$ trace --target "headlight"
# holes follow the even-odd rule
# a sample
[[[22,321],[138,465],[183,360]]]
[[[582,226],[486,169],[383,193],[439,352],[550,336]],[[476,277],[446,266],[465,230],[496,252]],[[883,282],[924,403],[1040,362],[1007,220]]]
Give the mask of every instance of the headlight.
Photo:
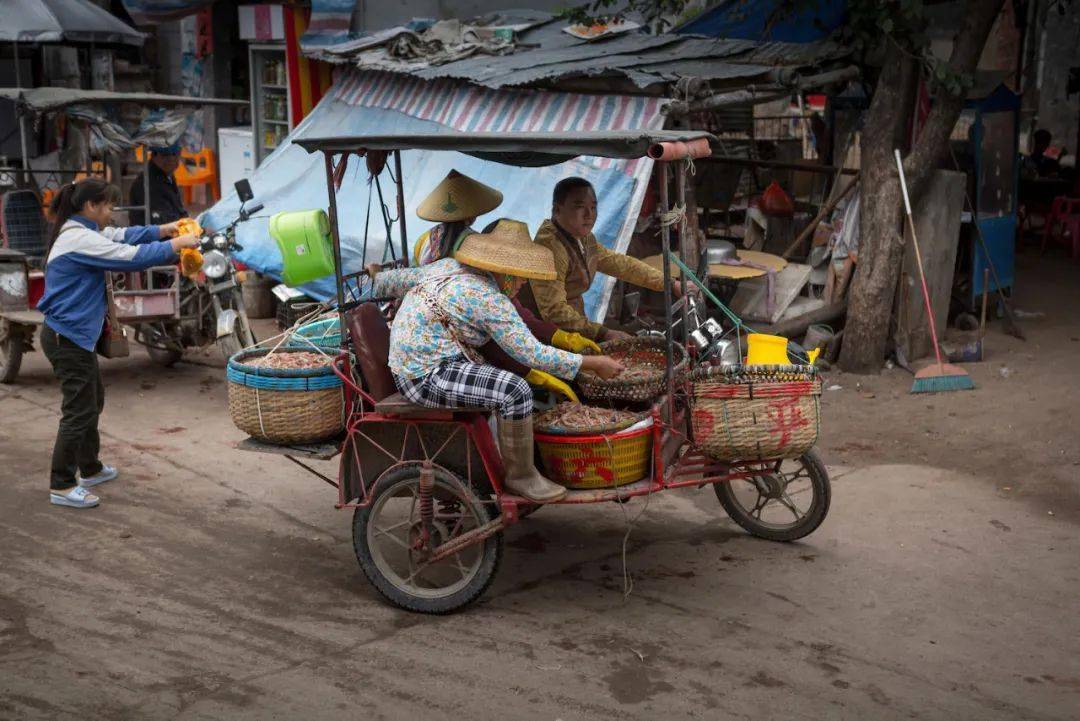
[[[202,272],[209,278],[214,279],[218,279],[224,276],[228,270],[229,261],[224,254],[216,250],[207,252],[203,256],[203,263]]]
[[[213,247],[219,250],[225,250],[228,245],[228,241],[227,237],[223,234],[216,234],[213,238]]]

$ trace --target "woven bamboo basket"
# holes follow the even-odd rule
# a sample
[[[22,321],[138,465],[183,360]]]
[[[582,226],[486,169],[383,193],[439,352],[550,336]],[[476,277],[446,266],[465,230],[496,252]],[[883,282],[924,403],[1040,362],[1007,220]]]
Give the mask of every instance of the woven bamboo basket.
[[[536,433],[535,439],[547,477],[553,481],[572,489],[589,489],[618,487],[638,481],[648,475],[651,462],[652,426],[601,435],[571,435]]]
[[[268,349],[254,349],[240,352],[230,359],[227,372],[230,416],[238,428],[256,439],[273,444],[290,444],[313,443],[331,438],[343,432],[345,423],[344,389],[342,383],[329,366],[299,369],[278,369],[255,366],[245,362],[268,353]],[[278,348],[275,353],[304,352],[304,349]]]
[[[305,324],[296,329],[286,343],[288,347],[312,350],[313,345],[325,349],[336,351],[341,345],[340,321],[336,316],[313,321]]]
[[[699,368],[692,373],[691,419],[695,442],[704,453],[717,460],[728,461],[761,460],[798,457],[807,452],[817,441],[820,428],[820,405],[821,383],[813,366],[740,366]]]
[[[617,378],[605,380],[590,372],[584,371],[577,376],[577,384],[586,398],[598,401],[616,401],[651,402],[664,392],[666,379],[665,339],[659,338],[631,338],[622,340],[608,341],[600,344],[602,353],[648,365],[653,370],[647,375],[630,380]],[[687,352],[680,344],[674,344],[673,351],[674,373],[679,375],[687,365]]]

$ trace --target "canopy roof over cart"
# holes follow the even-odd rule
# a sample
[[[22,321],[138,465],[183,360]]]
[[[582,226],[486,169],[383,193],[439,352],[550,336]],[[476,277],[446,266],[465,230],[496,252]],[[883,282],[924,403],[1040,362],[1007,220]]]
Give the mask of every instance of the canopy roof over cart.
[[[645,152],[651,140],[703,137],[699,132],[663,132],[662,97],[481,88],[456,81],[426,81],[388,73],[346,69],[316,107],[249,176],[253,191],[266,210],[238,229],[239,259],[253,269],[280,278],[283,259],[268,231],[268,216],[280,211],[327,207],[327,190],[323,179],[325,154],[309,152],[326,148],[329,155],[362,149],[403,148],[404,214],[410,244],[433,225],[417,217],[416,207],[450,170],[456,170],[503,192],[503,204],[474,223],[475,230],[503,216],[527,223],[533,233],[550,214],[552,189],[561,178],[582,176],[594,185],[600,203],[594,234],[603,246],[625,253],[636,228],[655,162]],[[338,208],[344,271],[356,271],[367,263],[389,261],[401,246],[396,229],[388,238],[383,220],[395,216],[392,198],[382,194],[378,179],[371,183],[365,162],[350,161],[338,175],[340,204]],[[222,200],[201,217],[204,228],[224,227],[235,217],[240,205],[235,193],[224,187]],[[599,274],[585,297],[586,314],[603,318],[615,279]],[[334,296],[334,285],[330,277],[303,286],[303,291],[322,301]],[[504,154],[499,163],[479,154],[487,152]],[[520,134],[534,138],[510,148]],[[532,156],[532,165],[523,165],[521,155]],[[602,155],[574,154],[603,151]]]
[[[579,156],[633,159],[645,157],[664,143],[687,142],[702,139],[714,141],[712,134],[700,131],[628,130],[514,133],[470,132],[417,133],[307,137],[301,134],[292,141],[310,152],[319,151],[334,153],[362,150],[405,150],[456,151],[480,158],[515,166],[534,167],[558,164]]]

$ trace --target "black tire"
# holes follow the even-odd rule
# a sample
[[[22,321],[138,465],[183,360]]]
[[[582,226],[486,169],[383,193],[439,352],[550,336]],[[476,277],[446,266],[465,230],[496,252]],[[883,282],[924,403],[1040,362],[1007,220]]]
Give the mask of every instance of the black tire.
[[[378,531],[372,522],[384,502],[408,492],[419,485],[420,465],[410,465],[393,470],[380,479],[373,490],[371,505],[355,509],[353,523],[353,543],[358,562],[368,580],[382,596],[394,605],[410,611],[429,614],[446,614],[464,607],[482,595],[493,580],[501,560],[503,549],[502,532],[494,534],[481,543],[462,550],[477,549],[478,559],[470,576],[463,575],[458,587],[450,586],[451,590],[431,589],[427,595],[420,595],[407,588],[408,579],[393,577],[384,569],[386,562],[382,555],[373,554],[370,540]],[[498,510],[450,472],[435,469],[435,497],[456,497],[469,504],[474,523],[481,525],[494,519]]]
[[[752,512],[758,507],[748,509],[738,498],[733,484],[738,483],[758,485],[752,480],[720,482],[713,485],[718,500],[731,519],[748,532],[763,539],[786,542],[804,538],[818,528],[827,515],[831,501],[831,487],[826,469],[816,450],[812,449],[798,459],[786,459],[783,464],[792,464],[796,467],[790,472],[781,468],[783,476],[794,476],[783,485],[786,499],[786,487],[794,478],[803,477],[808,478],[813,497],[804,515],[789,524],[779,524],[766,522],[760,518],[764,509],[755,517]],[[764,484],[776,480],[780,474],[764,473],[757,478]],[[758,492],[758,502],[766,498],[762,506],[768,506],[770,500],[776,500],[771,496],[767,497]],[[781,502],[790,511],[791,507]]]
[[[173,349],[147,347],[147,352],[151,360],[155,363],[164,367],[170,367],[176,364],[182,357],[182,351]]]
[[[153,325],[148,324],[136,327],[136,341],[144,345],[152,362],[165,367],[171,367],[181,359],[183,353],[182,349],[171,347],[174,343],[167,334],[167,330],[160,329]]]
[[[244,349],[245,345],[241,338],[238,330],[235,330],[228,335],[222,337],[217,340],[217,346],[226,361],[230,360],[232,356]]]
[[[21,333],[13,327],[11,323],[4,319],[0,319],[0,335],[3,339],[0,343],[0,383],[9,384],[14,382],[20,370],[25,343]]]

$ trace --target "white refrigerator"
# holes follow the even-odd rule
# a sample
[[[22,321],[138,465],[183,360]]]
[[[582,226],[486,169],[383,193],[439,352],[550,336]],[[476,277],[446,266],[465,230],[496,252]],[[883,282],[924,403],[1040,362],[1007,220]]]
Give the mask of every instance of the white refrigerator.
[[[240,127],[227,127],[218,129],[218,143],[220,167],[220,180],[223,196],[231,191],[236,181],[245,178],[250,178],[256,166],[253,148],[253,133],[251,127],[247,126]]]

